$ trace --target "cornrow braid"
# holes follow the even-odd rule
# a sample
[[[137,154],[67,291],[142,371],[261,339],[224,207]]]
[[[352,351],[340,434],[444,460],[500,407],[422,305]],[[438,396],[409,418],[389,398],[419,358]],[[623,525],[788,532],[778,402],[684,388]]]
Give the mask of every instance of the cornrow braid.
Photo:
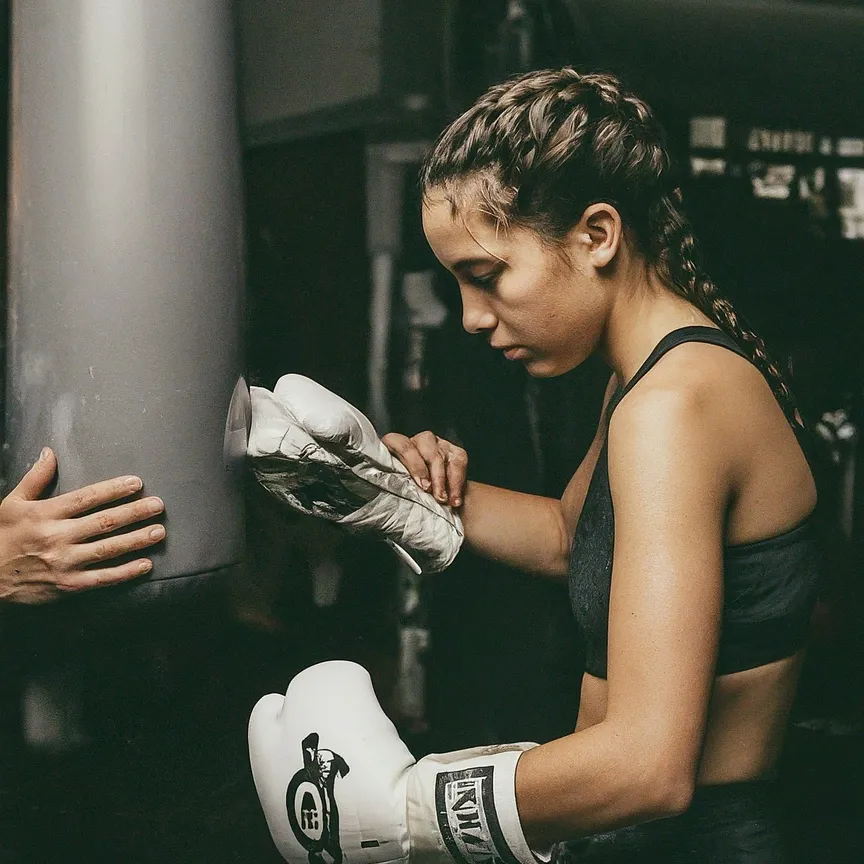
[[[583,74],[570,67],[525,73],[493,86],[443,131],[423,164],[420,175],[421,192],[425,196],[433,189],[443,191],[455,214],[469,204],[477,206],[503,228],[512,225],[527,228],[550,244],[560,244],[590,204],[601,200],[614,204],[621,214],[627,237],[669,288],[698,308],[738,343],[765,376],[790,423],[799,426],[802,422],[783,374],[765,346],[702,270],[695,236],[682,211],[663,132],[650,107],[608,73]]]
[[[803,421],[792,393],[779,366],[769,353],[764,341],[747,325],[729,300],[721,295],[717,286],[702,269],[700,250],[690,224],[671,196],[663,196],[654,208],[655,230],[655,252],[654,263],[661,278],[675,289],[678,294],[691,302],[733,338],[745,351],[766,378],[791,425],[803,427]]]

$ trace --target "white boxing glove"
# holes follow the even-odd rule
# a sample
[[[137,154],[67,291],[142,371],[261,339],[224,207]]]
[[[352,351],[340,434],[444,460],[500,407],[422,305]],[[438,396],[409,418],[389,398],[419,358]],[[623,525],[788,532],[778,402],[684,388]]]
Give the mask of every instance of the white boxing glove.
[[[515,769],[522,752],[537,745],[528,742],[428,755],[416,763],[377,701],[368,673],[359,665],[345,661],[329,661],[306,669],[292,680],[284,697],[274,694],[263,697],[254,708],[249,723],[249,751],[254,781],[272,838],[283,858],[291,864],[329,864],[324,853],[336,864],[498,864],[537,864],[550,856],[532,853],[522,831],[515,800]]]
[[[297,864],[325,864],[324,851],[337,864],[346,857],[349,864],[385,864],[408,861],[405,785],[406,772],[415,762],[388,717],[379,709],[368,673],[355,663],[331,661],[302,670],[290,683],[285,696],[270,694],[259,700],[251,714],[248,730],[250,760],[254,781],[273,840],[285,860]]]
[[[247,450],[254,475],[271,493],[299,511],[328,519],[353,530],[373,532],[391,545],[416,572],[438,572],[450,565],[461,547],[464,535],[461,519],[449,506],[439,504],[432,495],[419,488],[403,464],[386,449],[368,418],[342,398],[304,376],[293,374],[280,377],[273,392],[261,387],[251,387],[252,421]]]

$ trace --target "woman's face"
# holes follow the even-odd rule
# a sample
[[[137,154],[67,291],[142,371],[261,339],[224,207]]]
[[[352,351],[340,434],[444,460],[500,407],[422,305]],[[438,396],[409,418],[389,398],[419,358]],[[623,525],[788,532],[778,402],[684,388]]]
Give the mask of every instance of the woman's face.
[[[463,327],[467,332],[484,334],[494,349],[503,350],[508,359],[521,361],[533,377],[550,377],[562,374],[582,363],[595,349],[601,337],[609,310],[608,292],[587,266],[580,266],[580,243],[568,244],[567,252],[550,249],[530,230],[515,228],[498,231],[492,219],[476,210],[454,215],[444,195],[433,190],[423,206],[423,227],[427,239],[438,260],[454,274],[459,285],[463,307]]]

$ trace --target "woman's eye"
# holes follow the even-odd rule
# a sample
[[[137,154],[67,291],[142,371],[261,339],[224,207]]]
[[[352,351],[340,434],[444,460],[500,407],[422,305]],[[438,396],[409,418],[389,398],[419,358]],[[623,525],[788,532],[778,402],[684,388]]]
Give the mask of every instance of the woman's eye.
[[[494,286],[500,274],[500,271],[493,271],[489,273],[481,275],[471,275],[471,282],[481,288],[489,288]]]

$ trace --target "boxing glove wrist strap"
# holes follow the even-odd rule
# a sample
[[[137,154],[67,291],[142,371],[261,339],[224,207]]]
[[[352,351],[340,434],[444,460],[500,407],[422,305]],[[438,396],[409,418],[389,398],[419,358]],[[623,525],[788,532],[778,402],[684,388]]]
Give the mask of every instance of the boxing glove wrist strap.
[[[476,748],[423,757],[409,772],[407,786],[408,826],[411,848],[411,864],[439,864],[445,855],[458,864],[487,864],[492,861],[508,864],[536,864],[550,860],[551,849],[534,852],[526,841],[516,806],[515,783],[516,766],[523,752],[537,745],[529,742]]]

